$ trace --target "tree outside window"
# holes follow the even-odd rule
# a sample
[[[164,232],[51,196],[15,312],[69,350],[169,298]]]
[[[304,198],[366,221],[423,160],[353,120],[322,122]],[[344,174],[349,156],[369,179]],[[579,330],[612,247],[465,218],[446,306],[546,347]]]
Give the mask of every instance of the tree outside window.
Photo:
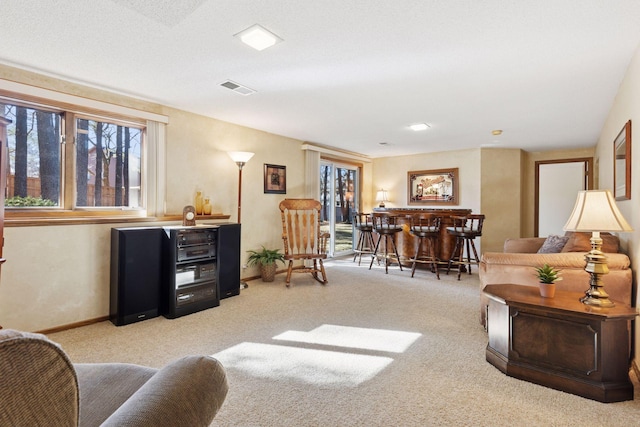
[[[141,167],[141,157],[144,128],[121,123],[116,120],[110,121],[58,110],[6,103],[0,103],[0,113],[13,122],[7,128],[8,148],[7,184],[5,206],[9,208],[61,208],[66,209],[99,207],[142,208]],[[75,127],[75,152],[65,150],[62,144],[65,126],[70,124]],[[65,206],[64,188],[76,188],[75,205]],[[75,183],[65,183],[61,171],[75,167],[75,173],[66,176],[75,176]]]

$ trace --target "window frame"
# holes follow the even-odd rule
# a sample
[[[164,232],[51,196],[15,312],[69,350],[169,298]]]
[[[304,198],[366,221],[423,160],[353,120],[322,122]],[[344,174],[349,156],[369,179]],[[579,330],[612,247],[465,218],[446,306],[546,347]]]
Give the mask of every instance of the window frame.
[[[61,134],[60,206],[52,207],[31,207],[27,208],[5,207],[5,220],[8,225],[39,225],[46,220],[53,223],[81,222],[96,223],[132,220],[154,220],[158,214],[165,215],[157,208],[164,205],[164,195],[160,193],[166,186],[160,182],[164,179],[164,168],[160,169],[160,161],[164,156],[164,125],[168,123],[168,117],[162,115],[36,87],[8,81],[0,80],[0,98],[2,102],[62,113]],[[77,118],[86,118],[92,120],[102,120],[110,123],[139,128],[141,132],[141,208],[115,207],[76,207],[75,144]],[[160,125],[152,130],[153,137],[149,139],[149,126]],[[18,88],[20,92],[11,90]]]
[[[100,116],[93,114],[73,113],[69,113],[68,120],[65,117],[66,127],[66,133],[64,139],[72,142],[67,149],[70,151],[67,158],[71,163],[71,169],[69,176],[65,176],[66,190],[63,195],[65,202],[65,206],[71,206],[70,210],[78,211],[97,212],[117,212],[118,216],[141,211],[147,211],[147,191],[145,186],[146,182],[146,158],[147,132],[146,124],[118,119],[113,119],[104,115]],[[137,128],[141,131],[140,141],[141,147],[140,151],[141,161],[140,193],[141,207],[137,208],[133,208],[122,206],[77,206],[77,183],[75,175],[76,171],[77,129],[77,120],[84,119],[95,121],[100,121],[111,124]],[[72,126],[68,125],[72,122]]]

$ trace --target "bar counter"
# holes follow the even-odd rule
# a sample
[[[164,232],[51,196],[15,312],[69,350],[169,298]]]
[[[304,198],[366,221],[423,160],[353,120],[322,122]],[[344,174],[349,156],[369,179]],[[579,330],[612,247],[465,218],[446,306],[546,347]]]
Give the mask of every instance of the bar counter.
[[[395,235],[395,241],[400,256],[404,264],[409,263],[409,259],[415,255],[417,240],[410,232],[410,220],[408,216],[424,214],[436,214],[441,217],[441,225],[438,243],[437,254],[440,261],[447,262],[450,260],[455,244],[455,238],[447,233],[446,227],[453,226],[452,216],[464,216],[472,213],[472,209],[420,208],[374,208],[373,213],[385,213],[394,216],[398,218],[398,223],[402,225],[403,231]],[[424,254],[427,250],[427,242],[423,240],[422,249]]]

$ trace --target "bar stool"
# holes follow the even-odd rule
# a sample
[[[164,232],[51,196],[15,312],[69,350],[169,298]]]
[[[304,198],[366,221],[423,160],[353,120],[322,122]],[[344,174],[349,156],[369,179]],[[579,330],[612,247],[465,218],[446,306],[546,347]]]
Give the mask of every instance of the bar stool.
[[[416,263],[426,263],[431,265],[431,269],[435,272],[438,280],[440,279],[438,267],[437,246],[440,231],[441,217],[434,214],[422,214],[420,215],[412,215],[408,216],[411,222],[410,230],[413,235],[418,238],[415,254],[412,260],[412,272],[411,277],[414,277],[416,267]],[[426,254],[422,254],[422,246],[425,239],[427,244],[427,250]]]
[[[447,227],[446,232],[456,237],[456,241],[452,256],[448,263],[447,274],[448,274],[452,265],[458,265],[458,280],[460,280],[463,265],[468,266],[468,273],[471,274],[471,264],[479,265],[480,262],[474,242],[474,238],[482,236],[482,229],[485,216],[482,214],[470,214],[466,216],[452,216],[453,223],[453,227]],[[474,260],[471,259],[471,249],[473,250]],[[464,257],[465,247],[466,245],[466,260]]]
[[[367,213],[360,213],[356,212],[353,216],[353,221],[355,229],[359,231],[359,236],[357,244],[354,250],[354,257],[353,262],[355,262],[358,257],[358,265],[361,265],[362,254],[374,254],[375,243],[372,235],[373,229],[373,222],[372,224],[371,214]]]
[[[397,221],[397,217],[388,214],[378,213],[374,212],[372,216],[373,230],[380,236],[376,244],[369,268],[371,268],[375,259],[384,258],[385,268],[385,273],[388,274],[388,266],[390,262],[390,258],[394,258],[398,263],[400,269],[402,272],[402,266],[396,245],[394,239],[395,234],[403,231],[402,226]],[[377,254],[382,241],[384,241],[384,253],[381,255]],[[393,248],[393,253],[388,253],[388,247],[390,241]]]

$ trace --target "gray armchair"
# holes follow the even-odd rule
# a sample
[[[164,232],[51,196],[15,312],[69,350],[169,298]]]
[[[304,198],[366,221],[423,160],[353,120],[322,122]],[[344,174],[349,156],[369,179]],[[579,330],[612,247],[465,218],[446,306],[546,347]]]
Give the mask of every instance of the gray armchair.
[[[186,356],[171,363],[159,370],[136,365],[116,363],[94,364],[72,364],[62,349],[43,335],[6,329],[0,332],[0,425],[5,426],[155,426],[209,426],[224,401],[228,388],[225,372],[221,364],[215,359],[205,356]]]

